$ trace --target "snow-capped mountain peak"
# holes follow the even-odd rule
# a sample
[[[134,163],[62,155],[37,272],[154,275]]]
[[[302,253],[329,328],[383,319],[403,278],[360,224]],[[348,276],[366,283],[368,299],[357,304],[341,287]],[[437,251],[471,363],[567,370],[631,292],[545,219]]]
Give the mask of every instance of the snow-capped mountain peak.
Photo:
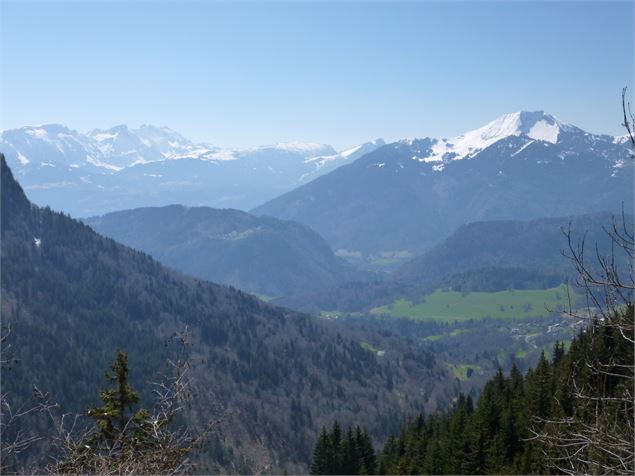
[[[575,130],[576,128],[543,111],[521,111],[503,115],[482,127],[465,133],[451,139],[434,140],[430,154],[425,157],[412,157],[423,162],[438,162],[448,160],[457,160],[470,157],[501,140],[513,136],[525,136],[533,140],[548,142],[553,144],[557,143],[561,133]]]
[[[521,111],[502,116],[483,127],[472,132],[478,132],[482,140],[497,139],[524,134],[533,139],[553,143],[557,142],[560,131],[568,129],[572,127],[553,116],[542,111]]]

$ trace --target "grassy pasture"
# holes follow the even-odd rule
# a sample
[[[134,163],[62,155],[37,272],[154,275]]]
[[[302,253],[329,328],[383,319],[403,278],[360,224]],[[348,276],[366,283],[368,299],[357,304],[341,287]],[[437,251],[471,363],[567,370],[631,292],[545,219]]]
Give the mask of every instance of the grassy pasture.
[[[397,300],[390,305],[378,307],[371,310],[371,314],[407,318],[420,321],[431,321],[453,323],[487,318],[502,319],[518,319],[547,316],[554,312],[559,312],[568,305],[567,286],[563,284],[556,288],[533,290],[509,290],[497,292],[473,292],[464,294],[448,290],[437,290],[431,294],[425,296],[421,302],[416,303],[403,299]],[[571,298],[573,303],[577,298],[571,289]]]

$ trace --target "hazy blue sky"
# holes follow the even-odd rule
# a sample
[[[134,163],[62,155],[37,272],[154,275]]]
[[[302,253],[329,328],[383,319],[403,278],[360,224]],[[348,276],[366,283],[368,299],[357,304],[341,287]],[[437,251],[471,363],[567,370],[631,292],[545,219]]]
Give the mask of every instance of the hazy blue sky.
[[[134,127],[144,123],[169,126],[193,139],[208,141],[221,146],[247,146],[291,140],[326,142],[340,148],[379,136],[391,141],[402,137],[450,136],[481,125],[508,111],[543,109],[592,132],[620,134],[620,95],[623,85],[633,86],[634,2],[462,2],[314,2],[258,3],[182,2],[109,2],[24,3],[2,0],[2,129],[54,121],[82,131],[124,123]]]

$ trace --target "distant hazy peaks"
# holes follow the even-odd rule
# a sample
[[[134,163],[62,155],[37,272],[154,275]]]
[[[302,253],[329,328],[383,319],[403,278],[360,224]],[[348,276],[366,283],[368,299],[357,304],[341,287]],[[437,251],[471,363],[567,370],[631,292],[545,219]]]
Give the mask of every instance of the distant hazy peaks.
[[[315,153],[317,154],[334,152],[334,149],[330,145],[314,143],[306,143],[298,141],[293,141],[289,142],[281,142],[276,144],[270,147],[279,150],[286,150],[292,152]]]
[[[304,160],[304,164],[309,164],[315,166],[317,171],[325,172],[327,170],[332,169],[343,163],[348,163],[352,162],[366,154],[372,152],[385,144],[383,139],[378,138],[374,140],[350,147],[339,152],[332,151],[314,155]],[[305,182],[315,177],[315,173],[304,173],[300,178],[298,182]]]
[[[59,124],[41,124],[43,125],[28,126],[20,127],[22,128],[2,132],[3,137],[6,133],[25,134],[35,139],[47,140],[52,139],[59,135],[66,136],[76,136],[78,132],[71,130],[64,126]]]

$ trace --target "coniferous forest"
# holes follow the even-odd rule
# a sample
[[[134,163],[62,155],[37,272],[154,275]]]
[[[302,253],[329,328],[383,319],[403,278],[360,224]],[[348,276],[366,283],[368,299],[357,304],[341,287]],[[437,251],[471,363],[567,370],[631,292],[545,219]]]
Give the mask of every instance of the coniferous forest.
[[[390,437],[376,453],[369,452],[367,439],[352,439],[352,435],[367,435],[360,429],[343,431],[336,421],[331,428],[323,428],[314,450],[311,474],[585,474],[590,473],[617,474],[632,471],[635,467],[633,457],[633,343],[624,333],[633,330],[633,307],[631,303],[603,322],[595,321],[572,341],[567,352],[563,343],[557,343],[551,356],[542,355],[537,365],[524,375],[514,366],[507,376],[500,370],[485,386],[476,402],[469,396],[459,395],[450,411],[426,415],[422,414],[407,421],[400,433]]]

